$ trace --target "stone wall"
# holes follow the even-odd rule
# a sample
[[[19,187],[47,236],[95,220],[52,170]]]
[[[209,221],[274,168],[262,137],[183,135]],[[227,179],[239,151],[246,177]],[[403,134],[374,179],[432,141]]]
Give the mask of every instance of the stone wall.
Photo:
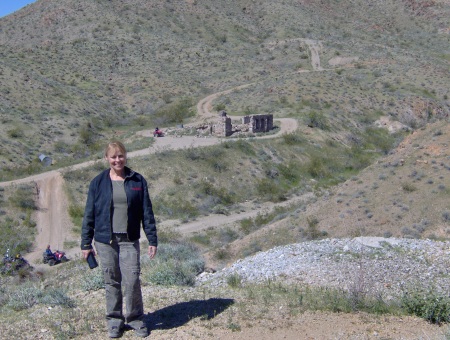
[[[219,120],[212,128],[214,134],[218,136],[226,137],[231,135],[232,133],[232,127],[231,118],[227,117],[226,113],[221,115]]]
[[[273,115],[269,114],[270,115],[258,115],[244,116],[242,119],[242,123],[245,124],[249,125],[249,132],[255,133],[260,132],[268,132],[273,129]]]
[[[211,125],[211,133],[217,136],[224,137],[230,136],[234,133],[251,132],[249,133],[268,132],[273,129],[273,114],[263,115],[250,115],[242,117],[242,124],[233,126],[231,120],[231,118],[227,117],[227,113],[224,111],[219,111],[219,118],[217,123]]]

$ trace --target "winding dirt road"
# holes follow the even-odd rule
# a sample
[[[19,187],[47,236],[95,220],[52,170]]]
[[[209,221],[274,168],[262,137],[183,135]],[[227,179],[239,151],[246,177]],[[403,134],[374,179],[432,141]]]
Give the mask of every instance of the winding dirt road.
[[[64,181],[61,174],[68,170],[79,169],[93,165],[97,161],[89,161],[69,167],[43,173],[12,181],[0,183],[0,187],[15,186],[24,183],[30,183],[35,182],[38,190],[38,209],[35,216],[38,233],[33,247],[33,251],[25,256],[28,261],[35,264],[48,244],[54,249],[65,250],[69,258],[78,257],[80,252],[78,246],[71,249],[63,249],[66,241],[79,241],[79,235],[73,235],[73,225],[68,213],[68,200],[64,191]],[[189,136],[176,137],[169,136],[162,138],[156,138],[152,147],[127,153],[129,158],[146,155],[169,149],[174,150],[192,147],[200,147],[218,144],[224,140],[216,137],[200,138]],[[183,233],[191,233],[205,228],[228,224],[244,218],[253,217],[259,213],[273,207],[266,204],[257,209],[252,209],[248,212],[235,215],[211,215],[193,222],[184,224],[177,229]],[[212,102],[219,97],[254,85],[254,82],[223,91],[207,96],[198,102],[197,108],[199,123],[215,117],[212,107]],[[276,138],[285,133],[294,132],[298,127],[297,119],[283,118],[274,120],[280,124],[280,129],[278,133],[261,137],[258,139]],[[321,71],[319,54],[320,44],[314,41],[304,41],[310,49],[311,55],[311,60],[313,71]],[[152,132],[148,130],[139,132],[140,135],[150,137]],[[173,225],[174,221],[164,221],[160,226]],[[281,204],[286,205],[294,202],[290,201]],[[242,117],[232,117],[237,120]],[[305,198],[295,198],[300,200]]]

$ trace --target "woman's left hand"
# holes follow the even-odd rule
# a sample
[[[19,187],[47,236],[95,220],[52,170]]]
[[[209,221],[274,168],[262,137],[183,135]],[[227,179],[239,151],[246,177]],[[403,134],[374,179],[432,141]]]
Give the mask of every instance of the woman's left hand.
[[[155,246],[149,246],[148,249],[148,254],[151,260],[155,256],[157,252],[157,247]]]

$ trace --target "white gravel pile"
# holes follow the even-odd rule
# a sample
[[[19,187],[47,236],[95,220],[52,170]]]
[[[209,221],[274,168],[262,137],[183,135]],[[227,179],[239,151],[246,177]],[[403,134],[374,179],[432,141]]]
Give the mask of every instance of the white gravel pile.
[[[362,237],[351,239],[329,239],[299,243],[275,248],[238,261],[231,266],[215,273],[203,273],[197,277],[197,286],[206,285],[215,286],[226,285],[229,277],[238,275],[242,283],[259,283],[269,280],[329,287],[337,287],[345,289],[387,294],[395,294],[408,289],[422,287],[426,289],[432,288],[444,292],[449,292],[450,284],[449,276],[450,272],[450,243],[428,240],[397,239],[374,237]]]

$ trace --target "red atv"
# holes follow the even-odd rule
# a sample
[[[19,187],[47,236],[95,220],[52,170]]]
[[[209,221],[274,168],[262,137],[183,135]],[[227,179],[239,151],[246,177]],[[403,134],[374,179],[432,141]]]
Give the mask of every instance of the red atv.
[[[154,131],[153,134],[154,137],[162,137],[164,136],[164,132],[157,127]]]
[[[67,262],[68,260],[66,256],[65,257],[65,252],[61,251],[58,250],[53,253],[48,248],[43,254],[43,262],[49,264],[49,266],[53,266],[56,264],[63,262]]]

